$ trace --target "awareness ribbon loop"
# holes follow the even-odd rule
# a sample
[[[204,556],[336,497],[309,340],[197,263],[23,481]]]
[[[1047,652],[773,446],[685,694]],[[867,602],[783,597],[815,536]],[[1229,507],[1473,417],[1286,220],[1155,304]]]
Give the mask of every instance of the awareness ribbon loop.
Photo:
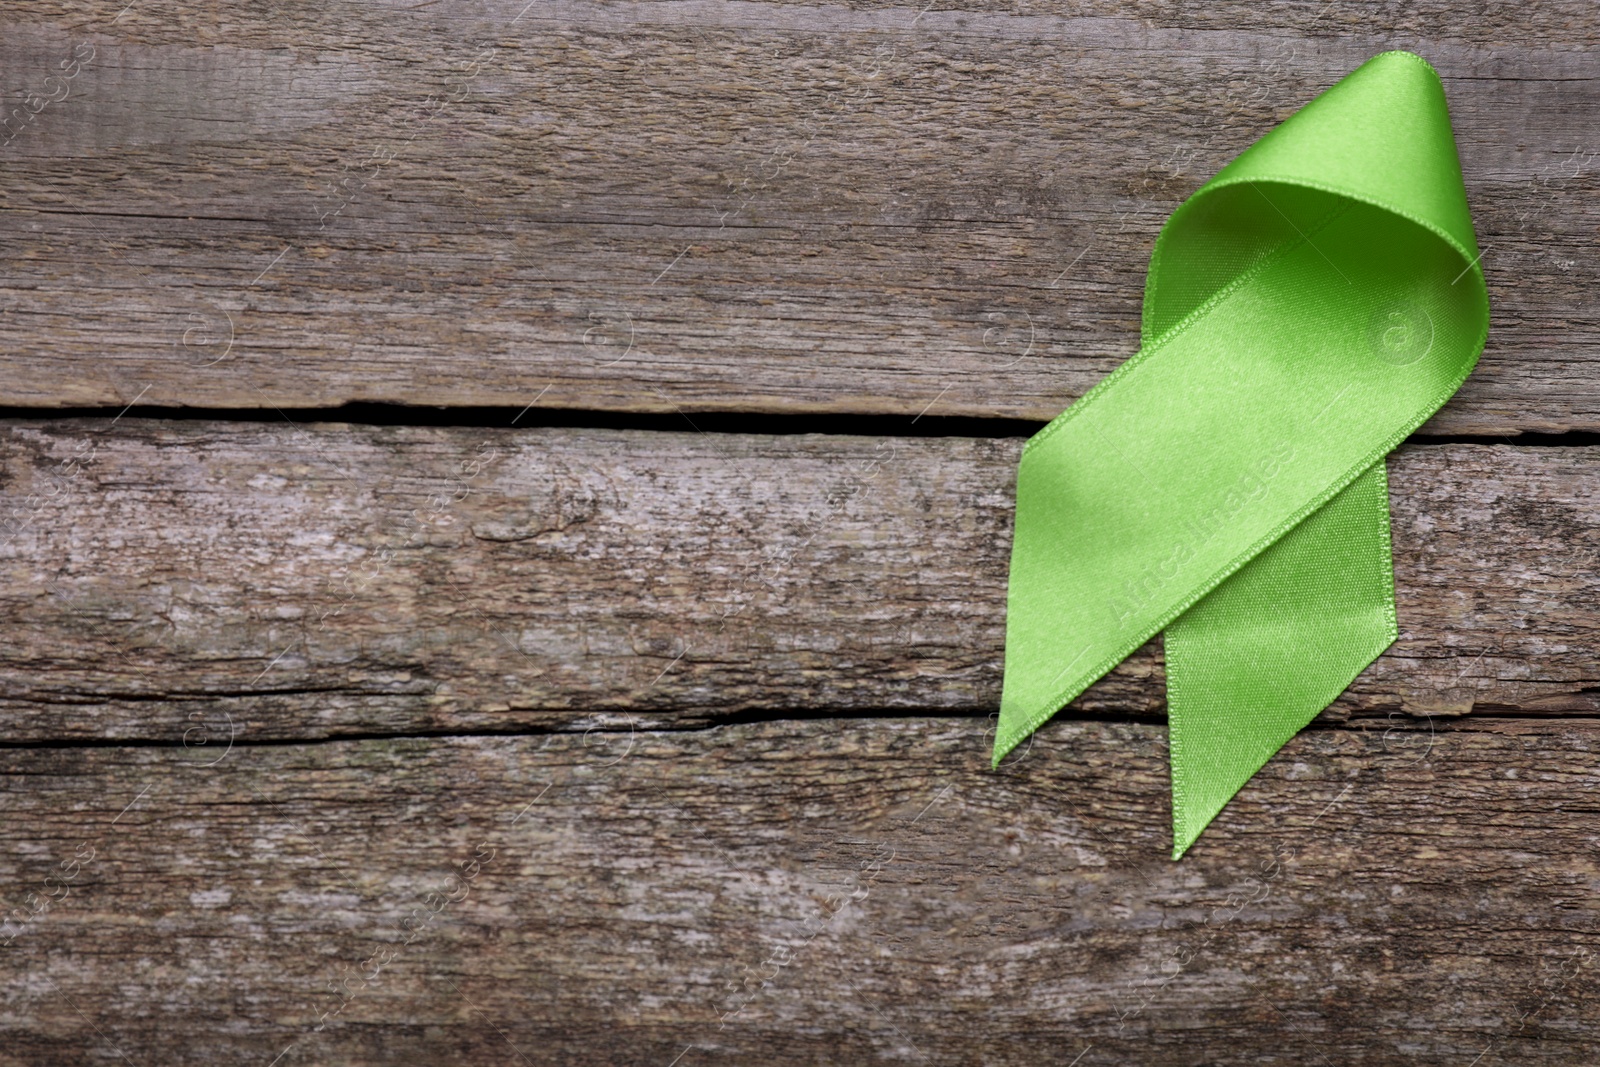
[[[1026,443],[1018,469],[1015,535],[1010,569],[1003,692],[994,763],[1153,635],[1165,630],[1175,860],[1255,772],[1396,639],[1385,456],[1454,394],[1476,362],[1488,333],[1488,300],[1442,85],[1433,68],[1413,53],[1391,52],[1375,56],[1259,140],[1176,209],[1155,243],[1146,284],[1140,351]]]

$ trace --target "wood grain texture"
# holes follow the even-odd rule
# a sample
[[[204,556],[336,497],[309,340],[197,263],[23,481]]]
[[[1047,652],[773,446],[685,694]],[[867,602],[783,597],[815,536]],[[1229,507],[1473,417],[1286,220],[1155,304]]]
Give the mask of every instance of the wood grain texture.
[[[313,737],[354,732],[446,732],[611,720],[631,711],[670,712],[688,722],[737,713],[926,709],[986,715],[998,709],[1018,439],[769,436],[562,429],[527,431],[96,419],[0,425],[1,608],[9,628],[0,656],[0,704],[11,739]],[[1450,445],[1405,447],[1390,460],[1401,639],[1334,706],[1328,715],[1594,714],[1600,681],[1600,449]],[[1165,688],[1157,650],[1145,648],[1079,700],[1079,713],[1160,716]]]
[[[714,410],[1052,417],[1134,350],[1147,253],[1162,220],[1210,174],[1312,96],[1382,48],[1411,47],[1434,61],[1446,80],[1495,313],[1482,365],[1428,430],[1478,434],[1600,429],[1600,261],[1590,253],[1600,221],[1594,174],[1600,143],[1599,15],[1590,3],[1497,6],[1289,3],[815,5],[761,2],[213,3],[142,1],[118,15],[119,4],[0,14],[0,67],[16,113],[0,136],[0,376],[6,405],[320,407],[352,401],[647,411]]]
[[[1183,2],[785,3],[772,0],[459,0],[73,3],[0,11],[0,409],[0,455],[0,1064],[746,1064],[1595,1064],[1600,918],[1600,448],[1414,442],[1390,458],[1401,640],[1249,783],[1181,863],[1172,864],[1160,643],[1139,651],[992,772],[1018,440],[295,424],[276,413],[355,402],[611,411],[1051,418],[1133,352],[1148,249],[1167,214],[1243,147],[1378,50],[1418,50],[1444,75],[1494,307],[1490,342],[1477,371],[1426,433],[1600,432],[1599,13],[1592,3]],[[58,408],[257,408],[269,421],[61,419]]]
[[[1168,810],[1164,727],[1058,721],[1017,764],[987,771],[983,720],[843,719],[582,736],[379,740],[239,748],[210,769],[184,765],[170,749],[70,748],[0,753],[1,879],[52,904],[0,928],[3,1063],[264,1064],[492,1063],[725,1064],[745,1063],[1128,1064],[1593,1064],[1600,878],[1595,856],[1596,722],[1463,721],[1434,734],[1340,727],[1302,733],[1251,782],[1181,864],[1165,860]]]

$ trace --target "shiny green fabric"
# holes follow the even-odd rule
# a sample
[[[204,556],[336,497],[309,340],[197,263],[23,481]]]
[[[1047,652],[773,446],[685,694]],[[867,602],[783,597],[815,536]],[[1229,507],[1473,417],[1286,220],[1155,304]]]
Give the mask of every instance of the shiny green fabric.
[[[1407,52],[1374,57],[1263,137],[1178,208],[1156,241],[1148,272],[1140,351],[1028,442],[1019,466],[1001,712],[994,763],[1155,633],[1166,631],[1175,859],[1251,776],[1396,638],[1384,456],[1451,397],[1473,367],[1486,339],[1489,306],[1442,86],[1431,65]]]

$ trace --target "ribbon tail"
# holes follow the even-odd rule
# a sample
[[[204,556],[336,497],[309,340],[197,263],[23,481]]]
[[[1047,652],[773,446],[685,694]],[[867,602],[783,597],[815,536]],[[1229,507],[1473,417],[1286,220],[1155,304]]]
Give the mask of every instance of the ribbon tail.
[[[1061,563],[1074,555],[1073,515],[1054,506],[1071,496],[1046,456],[1026,450],[1018,466],[1014,536],[1009,574],[1002,696],[992,756],[994,767],[1015,747],[1127,653],[1106,657],[1106,649],[1076,627],[1062,624],[1062,607],[1085,602],[1082,586]],[[1112,612],[1120,611],[1119,603],[1138,593],[1124,593],[1105,601]]]
[[[1166,639],[1173,809],[1174,859],[1180,858],[1217,814],[1278,749],[1321,712],[1396,638],[1385,463],[1381,461],[1167,627]]]

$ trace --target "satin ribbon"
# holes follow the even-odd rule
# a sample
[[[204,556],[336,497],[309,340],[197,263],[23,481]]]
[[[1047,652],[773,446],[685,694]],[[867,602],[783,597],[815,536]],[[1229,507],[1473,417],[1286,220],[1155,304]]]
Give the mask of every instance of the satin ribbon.
[[[1146,284],[1140,351],[1026,443],[1018,471],[1015,537],[1010,571],[1003,693],[993,763],[1138,647],[1165,629],[1175,860],[1258,769],[1397,638],[1384,456],[1453,395],[1477,361],[1488,331],[1487,296],[1442,85],[1434,69],[1415,54],[1389,51],[1368,61],[1246,150],[1176,210],[1156,240]]]

